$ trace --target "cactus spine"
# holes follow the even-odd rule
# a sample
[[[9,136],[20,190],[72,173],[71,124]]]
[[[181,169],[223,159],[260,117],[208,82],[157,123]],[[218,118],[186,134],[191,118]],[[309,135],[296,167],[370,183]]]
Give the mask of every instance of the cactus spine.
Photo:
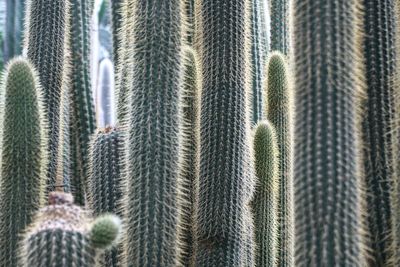
[[[250,1],[244,0],[223,0],[218,2],[210,0],[201,0],[196,2],[196,36],[199,55],[199,61],[202,77],[201,118],[200,131],[201,135],[200,172],[198,206],[196,218],[198,238],[198,249],[195,266],[242,266],[246,258],[252,258],[248,253],[248,242],[253,241],[247,228],[251,221],[249,217],[249,205],[254,189],[254,182],[250,144],[249,97],[251,83],[250,64],[250,19]]]
[[[132,1],[128,1],[125,8],[129,8],[132,15],[126,18],[126,24],[123,29],[132,29],[126,36],[126,55],[130,57],[126,71],[131,72],[132,80],[125,80],[129,105],[126,124],[122,124],[127,131],[127,173],[124,186],[127,190],[123,201],[124,215],[127,227],[126,232],[126,260],[129,266],[176,266],[178,259],[177,239],[178,231],[178,192],[179,126],[180,113],[179,102],[181,90],[181,53],[183,36],[182,21],[181,15],[183,11],[180,0]]]
[[[392,80],[395,74],[396,57],[395,36],[396,21],[395,0],[380,1],[374,0],[363,0],[364,12],[364,31],[367,33],[364,38],[363,46],[366,68],[367,96],[365,114],[363,122],[364,144],[364,164],[366,181],[368,213],[368,222],[371,245],[371,264],[375,266],[388,266],[388,261],[391,253],[390,248],[392,244],[392,232],[390,191],[394,184],[395,177],[392,150],[392,144],[395,139],[393,125],[394,115],[394,93],[400,89]]]
[[[293,206],[293,107],[292,90],[288,68],[283,54],[276,52],[271,54],[267,65],[266,98],[265,104],[266,108],[265,112],[269,120],[276,130],[278,148],[279,150],[279,181],[278,210],[278,245],[279,249],[278,258],[278,266],[293,266],[294,235]]]
[[[122,135],[117,129],[107,128],[107,129],[100,131],[94,136],[90,146],[91,148],[91,169],[90,167],[91,173],[89,181],[89,189],[88,191],[91,208],[96,216],[103,213],[114,213],[120,215],[120,203],[122,195],[122,188],[121,184],[122,178],[122,164],[124,161],[122,155]],[[118,256],[121,252],[121,248],[117,248],[105,253],[102,261],[104,266],[108,266],[112,267],[117,266],[121,266]]]
[[[294,0],[294,26],[296,81],[296,115],[295,130],[296,134],[294,178],[295,198],[295,245],[295,266],[363,266],[362,247],[362,228],[360,190],[360,175],[359,148],[361,144],[357,132],[360,126],[358,115],[359,97],[362,93],[361,76],[359,65],[360,60],[358,52],[359,11],[356,0],[337,0],[328,2],[323,0]]]
[[[284,54],[288,56],[290,43],[289,26],[289,12],[290,2],[295,0],[271,0],[270,4],[271,10],[270,15],[271,13],[271,51],[279,51]]]
[[[116,65],[118,63],[120,50],[120,43],[121,41],[120,34],[122,23],[122,9],[124,0],[111,0],[111,5],[112,25],[113,45],[113,61]]]
[[[58,192],[51,192],[49,195],[49,206],[41,209],[37,215],[35,221],[26,234],[21,245],[22,249],[21,259],[22,259],[22,267],[35,266],[41,267],[50,266],[70,267],[74,266],[91,267],[96,265],[98,255],[106,248],[112,245],[118,237],[121,227],[119,218],[111,215],[107,215],[98,218],[92,222],[90,220],[82,209],[72,204],[72,195]]]
[[[46,105],[46,109],[50,134],[48,148],[50,159],[47,174],[47,180],[48,192],[54,190],[58,165],[58,155],[60,131],[60,101],[62,93],[62,81],[64,76],[65,64],[64,56],[66,39],[66,28],[68,9],[68,1],[62,0],[30,0],[29,4],[27,30],[25,37],[25,45],[28,57],[37,69],[39,74],[39,79],[44,91],[44,100]]]
[[[22,51],[22,40],[24,20],[24,15],[26,0],[6,0],[6,19],[4,52],[4,58],[5,62],[18,55],[21,55]]]
[[[99,69],[99,80],[97,88],[96,98],[97,120],[97,124],[98,128],[104,128],[110,126],[115,126],[116,122],[116,109],[114,83],[114,68],[113,64],[111,60],[106,58],[101,61]]]
[[[276,266],[277,260],[277,198],[279,195],[279,157],[278,138],[272,125],[268,122],[261,122],[255,127],[254,141],[255,167],[257,179],[256,189],[252,203],[252,209],[254,217],[255,238],[257,247],[256,250],[256,267]]]
[[[43,202],[45,181],[46,159],[45,148],[47,140],[46,129],[44,118],[44,106],[41,89],[38,82],[37,74],[32,65],[24,59],[16,58],[9,63],[1,92],[1,125],[5,128],[1,129],[1,159],[0,200],[0,266],[17,266],[17,245],[19,241],[19,236],[32,219],[33,215]]]
[[[183,125],[183,132],[182,149],[180,153],[182,160],[180,172],[180,177],[183,190],[183,194],[182,221],[183,229],[181,233],[181,239],[183,243],[181,261],[184,266],[192,266],[196,248],[196,223],[194,219],[199,177],[199,152],[200,134],[199,130],[200,126],[200,87],[198,74],[197,59],[195,52],[189,47],[184,47],[184,85],[181,103],[182,103]]]

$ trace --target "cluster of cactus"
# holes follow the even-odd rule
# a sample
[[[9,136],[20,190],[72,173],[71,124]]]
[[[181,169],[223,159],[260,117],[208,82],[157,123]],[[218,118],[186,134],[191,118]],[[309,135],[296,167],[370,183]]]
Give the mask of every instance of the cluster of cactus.
[[[318,266],[398,266],[400,262],[400,100],[398,52],[400,48],[400,0],[386,0],[103,0],[98,7],[93,0],[11,0],[7,3],[7,17],[2,60],[9,60],[0,89],[0,266],[111,266],[267,267]],[[99,52],[92,40],[99,23],[109,30],[107,38],[113,42],[112,56],[97,60]]]

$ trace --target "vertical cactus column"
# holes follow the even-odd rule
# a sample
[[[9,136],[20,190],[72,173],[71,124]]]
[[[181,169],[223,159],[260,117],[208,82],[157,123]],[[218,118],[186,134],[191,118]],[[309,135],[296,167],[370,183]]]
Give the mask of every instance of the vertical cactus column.
[[[20,257],[22,261],[20,265],[24,267],[33,266],[56,266],[63,267],[76,266],[89,267],[96,266],[97,258],[105,249],[110,247],[117,239],[121,230],[121,224],[118,217],[111,215],[105,215],[92,221],[88,218],[86,213],[80,207],[73,205],[72,195],[58,192],[51,192],[49,195],[49,205],[41,209],[38,213],[33,223],[25,234],[24,238],[21,243],[22,248]]]
[[[9,62],[0,98],[1,104],[1,153],[0,205],[0,266],[20,266],[17,262],[18,254],[18,244],[20,235],[28,224],[30,224],[33,216],[43,202],[46,170],[46,153],[47,137],[44,104],[42,100],[42,92],[38,82],[37,74],[32,65],[24,59],[18,58]]]
[[[289,20],[289,16],[290,4],[289,2],[295,0],[270,0],[271,29],[271,51],[279,51],[287,56],[290,48]]]
[[[27,51],[27,56],[38,70],[40,83],[43,87],[48,123],[50,132],[48,148],[50,160],[47,172],[47,179],[48,192],[54,190],[58,165],[58,155],[60,131],[60,101],[62,93],[62,86],[65,68],[65,61],[64,59],[66,38],[67,34],[66,29],[69,1],[61,0],[30,0],[28,5],[29,9],[27,13],[28,26],[25,36],[25,47]]]
[[[127,266],[175,266],[178,261],[178,246],[177,242],[179,221],[178,184],[179,154],[179,142],[180,136],[179,127],[180,111],[179,102],[181,90],[181,53],[183,37],[182,20],[181,13],[183,9],[180,0],[158,1],[132,0],[127,3],[132,16],[128,17],[124,29],[132,29],[131,35],[128,31],[126,38],[127,48],[126,55],[130,57],[127,69],[133,79],[125,81],[129,102],[126,123],[122,125],[127,131],[128,138],[126,142],[127,156],[127,171],[124,184],[125,190],[123,203],[124,213],[127,227],[125,237],[126,255]]]
[[[248,254],[248,226],[252,218],[247,218],[249,211],[249,205],[254,189],[254,178],[250,145],[250,119],[249,115],[251,77],[250,68],[250,1],[244,0],[223,0],[219,1],[205,0],[196,1],[196,14],[198,25],[196,21],[196,39],[199,55],[199,63],[202,76],[201,119],[200,132],[201,136],[200,169],[198,204],[196,219],[198,237],[198,249],[195,266],[243,266],[245,257],[250,258]]]
[[[185,35],[188,46],[193,44],[195,27],[195,0],[183,0],[184,4],[185,13],[186,17],[186,22],[185,31],[186,29]]]
[[[93,4],[91,0],[71,0],[71,15],[70,20],[71,30],[70,35],[71,57],[71,64],[70,79],[72,83],[71,95],[72,103],[71,130],[71,146],[74,146],[71,165],[72,170],[71,174],[72,188],[76,187],[82,189],[78,192],[74,193],[77,203],[84,204],[84,195],[88,174],[88,151],[89,139],[96,129],[95,115],[90,76],[90,45],[89,26],[92,10],[93,12]]]
[[[361,75],[359,65],[360,60],[358,51],[359,43],[359,11],[356,0],[336,0],[332,1],[316,0],[294,0],[294,17],[296,108],[295,133],[296,133],[294,178],[295,228],[295,266],[363,266],[362,243],[362,235],[363,227],[361,218],[360,181],[361,163],[359,159],[361,143],[357,133],[361,127],[358,115],[359,97],[362,93]]]
[[[393,228],[391,220],[391,207],[390,192],[394,184],[394,180],[399,178],[394,175],[394,167],[397,162],[393,162],[392,145],[395,139],[393,125],[395,115],[394,102],[395,95],[400,89],[392,80],[395,74],[396,60],[396,50],[395,43],[397,22],[396,21],[395,0],[380,1],[374,0],[363,0],[364,18],[363,22],[365,34],[363,45],[366,69],[367,98],[363,123],[364,145],[364,164],[366,180],[368,215],[368,223],[371,245],[371,264],[375,266],[388,266],[392,243],[392,234]]]
[[[22,46],[24,19],[24,15],[26,3],[26,0],[6,0],[6,19],[5,34],[4,39],[5,37],[4,50],[4,60],[7,61],[12,58],[18,55],[21,55],[22,51]]]
[[[183,56],[184,66],[183,64],[184,74],[184,85],[181,103],[182,112],[183,116],[182,121],[183,134],[182,147],[180,155],[182,161],[180,171],[180,177],[183,190],[182,198],[184,198],[182,210],[182,221],[183,229],[181,233],[182,252],[181,261],[184,266],[192,266],[195,255],[196,246],[196,221],[194,220],[196,203],[199,178],[199,166],[200,125],[200,82],[197,57],[193,49],[189,47],[185,47]]]
[[[112,27],[113,43],[113,61],[116,65],[120,57],[119,56],[121,37],[120,39],[121,32],[120,34],[122,23],[122,8],[124,0],[110,0],[111,2]]]
[[[107,128],[94,135],[90,145],[91,161],[88,193],[89,197],[89,204],[95,215],[99,215],[103,213],[112,213],[120,215],[120,203],[122,195],[122,165],[124,161],[123,152],[123,148],[122,135],[119,130],[111,128]],[[119,256],[122,252],[122,248],[116,248],[108,252],[101,258],[104,266],[114,267],[121,266]]]
[[[292,95],[293,95],[289,71],[284,55],[278,52],[274,52],[270,56],[267,66],[265,112],[268,119],[276,130],[277,141],[279,152],[279,175],[278,214],[278,245],[279,249],[278,256],[278,266],[293,266],[294,235],[293,192],[293,117],[293,102]]]
[[[103,128],[111,126],[115,126],[116,122],[116,97],[114,81],[114,66],[111,60],[106,58],[101,61],[99,69],[99,74],[97,90],[96,95],[96,103],[97,125],[98,128]]]
[[[277,263],[278,250],[277,241],[277,198],[279,195],[279,158],[278,139],[276,135],[275,130],[269,122],[260,122],[255,129],[254,141],[255,165],[257,179],[256,189],[252,203],[252,209],[254,217],[254,223],[256,247],[256,266],[262,267],[273,266]]]

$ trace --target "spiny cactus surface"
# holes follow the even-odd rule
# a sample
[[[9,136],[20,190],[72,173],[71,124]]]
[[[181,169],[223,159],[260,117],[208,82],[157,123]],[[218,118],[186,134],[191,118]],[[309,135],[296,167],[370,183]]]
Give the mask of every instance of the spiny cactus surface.
[[[271,27],[271,51],[279,51],[287,56],[289,51],[290,45],[289,21],[290,9],[290,2],[296,0],[270,0],[270,5]]]
[[[24,13],[27,0],[6,0],[6,20],[4,40],[4,58],[5,62],[6,62],[14,57],[22,54],[22,41],[24,21]]]

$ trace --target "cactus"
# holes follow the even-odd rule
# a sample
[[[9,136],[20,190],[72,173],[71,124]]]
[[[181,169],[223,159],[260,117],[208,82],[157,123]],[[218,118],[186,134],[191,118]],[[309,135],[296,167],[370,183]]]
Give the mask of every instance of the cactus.
[[[265,95],[265,113],[268,119],[276,130],[278,148],[279,150],[279,178],[278,213],[278,245],[279,249],[278,256],[278,266],[293,266],[294,233],[293,208],[293,108],[292,89],[287,65],[284,56],[278,52],[273,52],[270,56],[267,66],[267,76]]]
[[[4,58],[5,62],[9,60],[14,57],[22,54],[22,40],[24,20],[24,13],[26,4],[26,0],[6,0],[6,19],[4,51]]]
[[[90,145],[91,173],[89,181],[89,201],[91,209],[97,215],[104,213],[114,213],[120,215],[120,203],[122,195],[122,166],[124,159],[122,156],[122,135],[118,129],[108,128],[98,132],[93,138]],[[107,252],[103,258],[104,266],[120,266],[120,261],[118,257],[122,252],[122,248],[115,248],[114,250]]]
[[[362,164],[359,160],[360,146],[360,137],[357,132],[361,126],[359,119],[360,100],[363,93],[362,78],[358,48],[359,44],[359,8],[356,0],[337,0],[329,2],[322,0],[294,0],[294,25],[295,55],[294,59],[296,70],[295,80],[296,88],[296,111],[295,132],[296,132],[294,177],[295,229],[295,266],[363,266],[363,231],[360,193],[362,193],[360,172]]]
[[[248,258],[247,247],[248,234],[247,224],[251,223],[251,218],[247,218],[249,213],[249,205],[254,189],[254,178],[250,145],[249,97],[250,91],[250,46],[249,37],[250,33],[249,20],[250,1],[244,0],[226,0],[220,1],[202,0],[196,2],[196,17],[199,21],[196,25],[196,42],[199,49],[199,62],[202,78],[201,117],[200,131],[201,135],[200,170],[198,206],[196,217],[198,245],[195,266],[242,266],[244,259]]]
[[[124,0],[110,0],[111,2],[112,27],[113,43],[113,61],[115,65],[118,63],[120,50],[120,45],[121,41],[120,34],[122,22],[122,8]]]
[[[122,126],[127,130],[127,174],[124,182],[126,190],[123,202],[124,216],[126,220],[125,250],[128,266],[176,266],[178,259],[178,246],[177,241],[179,218],[178,188],[179,150],[179,141],[180,137],[179,124],[180,114],[179,101],[181,90],[181,54],[183,35],[181,12],[181,0],[133,1],[128,1],[127,7],[133,16],[126,17],[126,24],[122,29],[132,29],[132,35],[128,32],[125,38],[127,51],[125,53],[130,56],[129,65],[125,66],[132,80],[125,80],[130,109],[126,121]]]
[[[180,153],[181,159],[180,178],[182,185],[182,200],[184,198],[182,210],[182,221],[183,229],[181,233],[182,251],[181,261],[184,266],[191,266],[195,254],[196,244],[196,234],[194,217],[195,211],[195,203],[199,179],[198,175],[200,132],[199,133],[200,121],[200,87],[198,74],[197,58],[193,49],[189,47],[184,47],[184,67],[184,87],[181,102],[183,118],[183,132],[182,149]]]
[[[252,44],[251,48],[252,58],[252,95],[253,93],[252,102],[252,119],[253,123],[257,123],[261,119],[263,118],[263,96],[264,67],[266,59],[266,55],[268,51],[268,46],[267,31],[265,21],[265,6],[266,2],[263,0],[254,0],[251,4],[251,28]]]
[[[47,174],[47,182],[48,192],[54,190],[56,182],[56,175],[58,167],[58,155],[60,131],[60,101],[62,93],[61,91],[65,68],[65,62],[64,58],[66,38],[67,34],[66,29],[68,9],[68,2],[64,0],[30,0],[29,4],[27,27],[25,35],[25,47],[28,57],[37,69],[39,74],[39,79],[44,91],[44,98],[48,119],[48,123],[50,132],[48,148],[50,159]]]
[[[288,56],[290,46],[289,23],[289,8],[290,6],[289,1],[295,1],[293,0],[271,0],[270,4],[271,24],[271,51],[278,51]]]
[[[2,85],[0,100],[1,116],[1,162],[0,197],[0,266],[17,266],[17,245],[19,241],[19,235],[31,221],[35,212],[43,202],[45,185],[46,157],[46,149],[47,141],[46,124],[44,116],[44,104],[42,100],[42,92],[38,82],[37,73],[29,62],[21,58],[17,58],[10,61],[7,67],[4,83]]]
[[[195,0],[183,0],[184,4],[184,8],[186,17],[186,22],[185,20],[186,25],[185,30],[186,30],[185,34],[186,42],[189,46],[193,44],[195,27]]]
[[[118,237],[121,227],[120,221],[118,217],[110,215],[103,216],[96,219],[91,223],[85,212],[80,208],[72,204],[72,195],[58,192],[51,192],[49,195],[49,206],[41,209],[37,215],[35,220],[26,233],[21,244],[22,248],[21,258],[23,267],[36,266],[40,267],[51,266],[69,267],[76,266],[88,267],[95,266],[99,254],[114,243]]]
[[[99,74],[97,90],[96,96],[97,122],[97,128],[104,128],[110,126],[115,126],[116,122],[116,109],[114,83],[114,68],[113,64],[111,60],[106,58],[101,61],[99,69]]]
[[[384,1],[368,0],[363,0],[364,12],[364,31],[367,33],[364,38],[363,44],[366,72],[367,97],[363,124],[364,144],[364,163],[367,194],[368,216],[368,222],[371,245],[370,259],[373,266],[388,266],[388,261],[391,253],[392,237],[391,207],[390,192],[396,177],[393,169],[395,165],[392,154],[392,144],[395,139],[393,125],[395,115],[394,108],[394,93],[400,89],[392,82],[392,78],[395,74],[396,58],[395,35],[396,20],[395,1],[391,0]]]
[[[275,266],[277,262],[277,257],[278,253],[277,248],[277,201],[279,194],[279,157],[278,138],[272,125],[268,122],[261,122],[255,127],[254,141],[255,167],[257,179],[256,189],[252,203],[252,210],[254,215],[255,237],[257,247],[256,252],[256,266],[264,267],[269,266]]]

